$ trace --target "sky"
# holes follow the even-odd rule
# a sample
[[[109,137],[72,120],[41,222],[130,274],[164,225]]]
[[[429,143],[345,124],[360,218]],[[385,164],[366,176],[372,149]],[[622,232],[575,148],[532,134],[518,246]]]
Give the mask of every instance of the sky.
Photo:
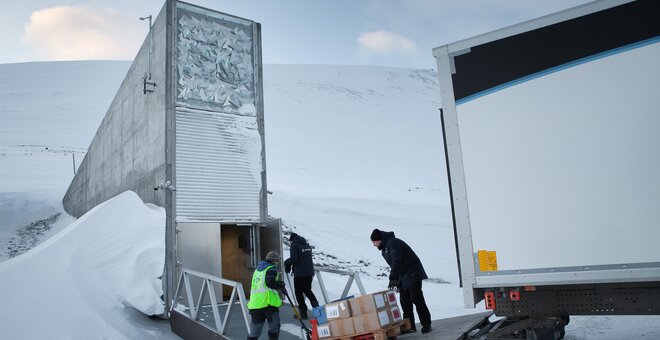
[[[194,4],[259,22],[262,26],[263,62],[269,64],[375,65],[410,68],[436,68],[431,49],[439,46],[576,6],[589,2],[584,0],[366,0],[304,1],[300,0],[189,0]],[[0,63],[66,60],[132,60],[147,33],[148,23],[137,18],[152,14],[155,18],[165,2],[161,0],[32,0],[28,1],[4,1],[2,5],[0,39]]]

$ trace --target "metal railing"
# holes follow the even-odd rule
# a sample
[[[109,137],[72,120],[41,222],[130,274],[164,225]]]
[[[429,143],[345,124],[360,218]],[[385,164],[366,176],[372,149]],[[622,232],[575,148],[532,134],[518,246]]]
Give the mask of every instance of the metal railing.
[[[343,299],[347,297],[353,283],[356,284],[361,295],[366,295],[366,291],[360,279],[358,272],[327,267],[321,267],[315,266],[314,269],[316,278],[318,282],[324,301],[326,304],[331,301],[328,296],[328,293],[323,278],[322,272],[347,276],[348,280],[339,299]],[[288,287],[294,287],[291,283],[290,275],[285,275]],[[292,294],[292,298],[297,305],[298,303],[294,294]]]
[[[230,321],[232,308],[235,304],[237,296],[243,316],[248,334],[250,330],[249,313],[247,307],[247,302],[242,284],[238,282],[225,279],[188,269],[182,269],[174,300],[171,309],[174,311],[179,304],[179,297],[182,287],[185,289],[186,296],[189,306],[187,306],[191,315],[180,313],[196,322],[200,322],[199,317],[199,313],[207,296],[207,294],[210,300],[210,306],[212,310],[217,332],[222,335],[226,334],[227,326]],[[218,306],[225,303],[219,304],[216,296],[214,284],[221,284],[220,289],[224,285],[233,287],[229,301],[226,303],[227,309],[223,319],[220,314]],[[191,276],[202,279],[202,284],[196,304],[194,299],[192,288],[190,281]]]

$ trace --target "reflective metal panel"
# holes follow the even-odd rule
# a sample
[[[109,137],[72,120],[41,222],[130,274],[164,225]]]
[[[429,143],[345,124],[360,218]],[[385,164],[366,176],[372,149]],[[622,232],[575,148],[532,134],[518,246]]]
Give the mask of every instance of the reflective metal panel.
[[[175,55],[176,119],[175,165],[176,169],[176,221],[212,221],[226,223],[249,223],[260,222],[265,213],[265,178],[262,174],[265,168],[263,144],[263,116],[260,91],[260,61],[258,55],[260,39],[254,33],[258,25],[251,21],[177,2]]]
[[[177,103],[181,105],[221,110],[225,112],[239,112],[243,106],[254,106],[255,90],[253,74],[253,59],[252,22],[182,4],[178,4],[178,14],[177,55],[176,59],[177,75]]]
[[[178,108],[176,114],[177,132],[176,136],[177,198],[177,221],[186,221],[203,220],[234,223],[260,221],[261,168],[260,137],[256,127],[256,121],[251,117],[217,112]]]
[[[180,268],[197,271],[222,278],[221,245],[220,239],[221,237],[220,225],[217,223],[177,223],[177,241],[178,264]],[[194,280],[190,282],[195,292],[201,291],[202,280]],[[216,296],[222,297],[222,291],[219,287],[215,287],[216,291]]]

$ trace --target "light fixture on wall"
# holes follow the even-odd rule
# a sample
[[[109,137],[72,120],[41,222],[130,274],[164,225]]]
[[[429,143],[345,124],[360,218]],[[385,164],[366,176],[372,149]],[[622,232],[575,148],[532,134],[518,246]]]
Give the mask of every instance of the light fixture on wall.
[[[152,52],[153,48],[152,27],[152,15],[147,16],[138,18],[142,21],[148,19],[149,21],[149,43],[148,50],[149,48],[148,59],[148,71],[144,74],[143,79],[143,94],[154,92],[154,88],[156,87],[156,83],[151,81],[151,72]]]

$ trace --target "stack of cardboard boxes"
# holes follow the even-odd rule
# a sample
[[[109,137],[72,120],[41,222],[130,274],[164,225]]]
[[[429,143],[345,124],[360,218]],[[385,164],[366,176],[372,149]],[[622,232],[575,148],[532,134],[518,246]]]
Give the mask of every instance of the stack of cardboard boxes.
[[[320,338],[329,338],[346,337],[375,332],[389,328],[394,324],[402,321],[402,314],[397,303],[396,294],[392,291],[383,291],[345,300],[330,303],[315,310],[314,314],[319,324],[317,330]]]

